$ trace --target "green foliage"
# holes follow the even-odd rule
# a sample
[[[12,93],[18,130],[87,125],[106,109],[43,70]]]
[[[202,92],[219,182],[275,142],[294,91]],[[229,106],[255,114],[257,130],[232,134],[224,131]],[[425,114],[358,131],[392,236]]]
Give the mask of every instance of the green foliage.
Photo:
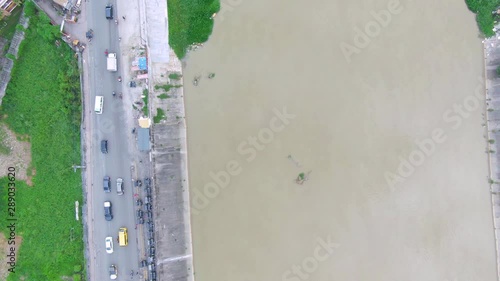
[[[487,141],[491,144],[494,144],[495,142],[495,140],[494,139],[490,139]]]
[[[484,6],[483,2],[485,1],[483,0],[467,0],[465,1],[467,5],[467,6],[472,12],[477,13],[479,11],[480,7]]]
[[[148,104],[149,94],[147,89],[144,89],[143,92],[143,97],[144,105],[142,109],[143,112],[145,116],[148,116]]]
[[[11,40],[16,30],[19,19],[21,15],[22,9],[21,7],[17,7],[12,11],[11,15],[8,16],[3,18],[0,22],[0,26],[2,26],[2,29],[0,29],[0,37],[2,37],[8,40]]]
[[[18,254],[18,261],[22,261],[16,268],[16,274],[10,274],[7,280],[61,280],[61,276],[71,276],[74,272],[74,265],[83,264],[83,229],[81,221],[75,221],[75,201],[82,202],[82,191],[81,174],[73,172],[70,165],[81,162],[79,121],[80,117],[80,99],[78,73],[72,50],[64,44],[58,49],[49,38],[39,36],[37,32],[49,29],[46,21],[38,16],[33,16],[17,60],[12,71],[12,76],[0,109],[0,114],[5,117],[5,122],[17,135],[28,135],[31,142],[32,163],[30,167],[36,172],[33,178],[34,187],[29,187],[22,181],[17,180],[16,213],[18,220],[18,235],[23,238]],[[6,178],[0,180],[0,187],[6,186]],[[5,204],[0,204],[0,212],[5,213]],[[1,196],[6,197],[5,189],[0,189]],[[0,221],[6,219],[0,215]]]
[[[73,271],[76,273],[80,273],[82,270],[82,266],[80,265],[76,265],[73,267]]]
[[[155,85],[155,90],[163,89],[166,93],[167,92],[171,89],[174,88],[178,88],[183,86],[181,85],[173,85],[168,84],[164,85]]]
[[[212,32],[213,24],[212,15],[220,10],[220,0],[167,0],[168,9],[169,29],[169,43],[177,55],[181,59],[184,57],[189,46],[207,41]]]
[[[495,20],[495,16],[492,12],[498,8],[500,4],[500,0],[465,0],[468,7],[472,12],[476,13],[476,20],[479,28],[485,37],[490,37],[495,34],[493,30]]]
[[[153,117],[153,121],[156,125],[157,124],[161,122],[161,120],[166,119],[165,117],[165,113],[161,108],[157,108],[157,114]]]
[[[161,99],[165,99],[170,98],[170,96],[164,93],[163,94],[156,96]]]
[[[16,60],[16,57],[12,54],[9,53],[5,55],[5,57],[14,61]]]
[[[175,80],[179,80],[182,76],[181,74],[177,73],[172,73],[167,76],[171,79]]]
[[[82,279],[82,278],[81,274],[74,274],[73,277],[73,281],[81,281]]]
[[[499,65],[496,70],[497,75],[500,77],[500,65]]]
[[[31,17],[36,14],[37,11],[36,8],[35,4],[31,1],[27,1],[24,5],[24,10],[25,16],[30,17]]]

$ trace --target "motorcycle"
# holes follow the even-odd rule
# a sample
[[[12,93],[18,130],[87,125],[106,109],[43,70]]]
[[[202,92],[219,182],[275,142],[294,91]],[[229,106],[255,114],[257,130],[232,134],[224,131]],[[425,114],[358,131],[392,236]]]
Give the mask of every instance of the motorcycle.
[[[118,78],[118,82],[122,82],[122,79],[120,75]]]
[[[105,56],[107,57],[109,53],[107,48],[105,51]]]
[[[113,90],[112,95],[114,98],[116,95],[116,94]]]
[[[116,18],[115,23],[116,24],[118,25],[118,20]]]

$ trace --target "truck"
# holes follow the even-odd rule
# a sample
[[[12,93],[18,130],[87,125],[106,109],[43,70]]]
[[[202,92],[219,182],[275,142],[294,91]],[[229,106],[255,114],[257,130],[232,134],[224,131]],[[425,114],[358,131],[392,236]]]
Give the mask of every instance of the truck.
[[[108,53],[107,58],[107,70],[110,71],[117,71],[117,62],[116,53]]]

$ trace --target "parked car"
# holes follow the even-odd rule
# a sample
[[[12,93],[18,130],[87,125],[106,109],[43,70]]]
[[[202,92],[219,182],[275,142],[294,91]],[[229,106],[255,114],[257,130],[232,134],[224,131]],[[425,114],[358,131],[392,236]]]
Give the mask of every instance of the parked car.
[[[111,192],[110,182],[110,178],[109,176],[105,176],[103,179],[103,183],[104,191],[107,193]]]
[[[145,177],[144,182],[147,188],[148,187],[151,185],[151,179],[150,178],[146,178]]]
[[[105,201],[104,204],[104,208],[105,218],[107,221],[111,221],[113,218],[111,206],[112,206],[110,201]]]
[[[117,269],[115,265],[111,265],[109,268],[110,279],[114,280],[117,279]]]
[[[116,182],[117,184],[117,193],[118,195],[122,195],[124,194],[123,189],[123,179],[121,178],[117,178]]]
[[[106,237],[105,240],[106,248],[106,252],[109,254],[113,253],[113,238],[111,237]]]

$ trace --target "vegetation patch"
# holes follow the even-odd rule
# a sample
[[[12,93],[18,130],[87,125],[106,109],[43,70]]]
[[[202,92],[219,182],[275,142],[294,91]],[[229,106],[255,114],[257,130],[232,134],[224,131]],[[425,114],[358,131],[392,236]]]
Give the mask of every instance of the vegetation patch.
[[[17,7],[11,14],[11,15],[0,20],[0,37],[2,37],[10,41],[13,37],[22,12],[22,7]]]
[[[480,30],[485,37],[491,37],[496,33],[493,31],[494,25],[496,20],[500,19],[500,16],[493,12],[499,8],[500,4],[500,0],[465,0],[467,6],[470,10],[476,14],[476,21]]]
[[[174,88],[179,88],[183,86],[181,85],[175,85],[168,84],[164,85],[155,85],[155,90],[163,89],[166,93],[167,92],[171,89]]]
[[[156,124],[160,123],[162,119],[163,121],[165,118],[166,120],[165,113],[161,108],[157,108],[157,113],[153,118],[153,122]]]
[[[48,17],[41,13],[34,14],[35,10],[28,7],[27,11],[32,11],[29,28],[19,50],[19,58],[15,63],[10,81],[0,111],[1,116],[8,116],[3,120],[17,135],[30,135],[32,159],[31,165],[36,172],[33,179],[33,188],[21,180],[16,181],[16,199],[17,235],[23,238],[23,243],[18,252],[16,274],[10,274],[7,280],[61,280],[61,276],[72,276],[76,265],[83,266],[84,261],[83,248],[83,229],[81,221],[75,220],[75,201],[82,202],[81,175],[72,171],[71,165],[81,163],[80,146],[80,93],[79,74],[74,54],[67,45],[57,48],[54,43],[59,28],[51,25]],[[0,194],[5,203],[7,178],[0,178]],[[0,204],[0,212],[6,214],[5,204]],[[0,216],[0,223],[6,225],[5,216]],[[25,6],[32,6],[32,2],[27,2]],[[5,235],[6,228],[1,229]]]
[[[146,117],[147,117],[149,112],[148,111],[148,101],[149,93],[147,89],[144,89],[143,92],[143,96],[142,100],[143,98],[144,105],[142,109],[143,112]]]
[[[179,80],[182,76],[181,74],[177,73],[172,73],[167,76],[171,79],[175,80]]]
[[[167,94],[163,93],[163,94],[156,96],[161,99],[166,99],[172,97]]]
[[[180,60],[185,57],[188,47],[194,44],[199,44],[207,41],[213,29],[213,22],[212,15],[220,10],[220,0],[167,0],[168,9],[169,31],[169,43]]]

